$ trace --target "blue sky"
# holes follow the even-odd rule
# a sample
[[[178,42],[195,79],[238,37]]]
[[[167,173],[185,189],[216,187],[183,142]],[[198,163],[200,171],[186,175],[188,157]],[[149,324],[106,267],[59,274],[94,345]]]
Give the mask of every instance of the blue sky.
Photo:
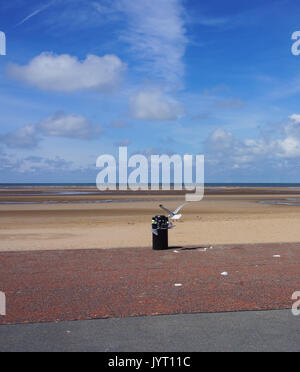
[[[190,0],[69,0],[37,1],[14,0],[1,3],[0,30],[6,33],[7,55],[0,57],[0,182],[95,182],[97,171],[95,164],[98,156],[104,154],[116,154],[119,145],[128,145],[129,153],[158,154],[206,154],[206,182],[300,182],[299,170],[300,160],[300,57],[292,54],[292,33],[300,29],[299,16],[300,5],[294,0],[251,1],[221,0],[202,1]]]

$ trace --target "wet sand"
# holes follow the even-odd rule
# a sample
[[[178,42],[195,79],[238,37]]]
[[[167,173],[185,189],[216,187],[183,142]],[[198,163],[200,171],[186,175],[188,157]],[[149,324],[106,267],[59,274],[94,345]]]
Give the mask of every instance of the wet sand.
[[[162,212],[158,206],[161,202],[170,209],[175,208],[184,200],[184,194],[176,192],[158,193],[111,192],[103,193],[84,188],[60,189],[65,194],[57,195],[57,188],[26,188],[26,190],[0,189],[0,251],[44,250],[146,247],[151,247],[151,217]],[[234,188],[211,188],[206,190],[206,195],[203,201],[189,204],[183,208],[183,219],[176,223],[176,229],[169,231],[170,244],[175,246],[200,245],[206,246],[220,244],[300,242],[300,205],[300,188]],[[278,202],[291,198],[290,205],[261,204],[265,201]],[[89,193],[72,195],[67,193],[74,190]]]

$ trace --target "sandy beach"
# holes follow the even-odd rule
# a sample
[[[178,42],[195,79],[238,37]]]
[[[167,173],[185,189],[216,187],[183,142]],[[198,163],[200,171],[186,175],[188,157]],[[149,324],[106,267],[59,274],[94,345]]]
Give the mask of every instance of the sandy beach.
[[[57,196],[57,189],[43,188],[0,190],[0,240],[0,251],[21,251],[38,250],[114,248],[141,247],[150,247],[152,243],[151,230],[151,217],[162,213],[158,206],[162,200],[169,209],[176,208],[184,199],[183,193],[170,192],[166,193],[100,193],[95,190],[80,188],[70,190],[62,189],[61,194]],[[191,246],[198,245],[205,246],[219,244],[300,242],[300,223],[300,188],[234,188],[216,188],[206,190],[206,195],[203,201],[185,206],[182,219],[176,223],[176,229],[169,231],[169,245],[174,246]]]

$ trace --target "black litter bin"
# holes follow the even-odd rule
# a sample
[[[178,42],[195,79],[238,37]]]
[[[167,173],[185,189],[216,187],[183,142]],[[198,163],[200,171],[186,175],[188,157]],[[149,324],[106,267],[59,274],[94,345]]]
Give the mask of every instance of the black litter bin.
[[[168,236],[169,222],[168,217],[160,215],[159,215],[152,218],[152,226],[153,246],[153,250],[164,250],[168,249]]]

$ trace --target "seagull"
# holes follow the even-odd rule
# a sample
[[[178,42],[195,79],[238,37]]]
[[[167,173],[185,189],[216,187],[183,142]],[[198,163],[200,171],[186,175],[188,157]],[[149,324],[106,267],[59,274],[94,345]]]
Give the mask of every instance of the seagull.
[[[173,220],[177,220],[181,219],[182,215],[183,214],[178,214],[178,213],[187,203],[186,201],[185,203],[181,205],[172,212],[173,211],[171,211],[167,208],[162,205],[158,206],[162,209],[168,213],[170,218]]]

